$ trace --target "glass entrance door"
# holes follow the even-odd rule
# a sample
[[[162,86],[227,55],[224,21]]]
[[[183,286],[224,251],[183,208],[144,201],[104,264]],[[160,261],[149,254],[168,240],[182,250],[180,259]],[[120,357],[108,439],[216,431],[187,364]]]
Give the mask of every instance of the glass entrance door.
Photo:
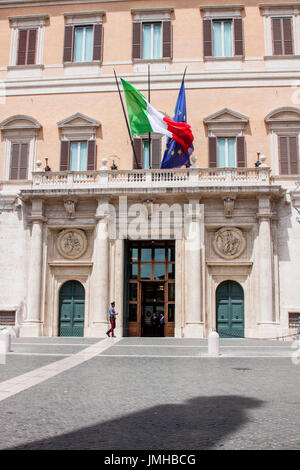
[[[127,257],[127,276],[125,290],[126,293],[124,322],[124,330],[130,336],[157,336],[163,331],[152,327],[152,316],[155,311],[158,317],[160,313],[164,313],[165,319],[164,336],[174,336],[175,322],[175,241],[168,241],[132,242],[128,242]]]

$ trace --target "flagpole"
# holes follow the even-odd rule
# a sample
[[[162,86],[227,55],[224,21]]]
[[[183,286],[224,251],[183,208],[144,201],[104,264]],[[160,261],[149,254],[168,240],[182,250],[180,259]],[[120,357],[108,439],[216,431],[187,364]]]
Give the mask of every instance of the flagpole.
[[[149,131],[148,135],[149,155],[149,164],[150,170],[152,166],[151,157],[151,134]],[[150,64],[148,64],[148,101],[150,104]]]
[[[182,80],[182,84],[183,83],[185,78],[187,67],[186,65],[184,72]]]
[[[124,105],[121,94],[118,81],[116,74],[115,69],[113,69],[116,82],[119,95],[123,111],[125,120],[126,123],[129,136],[133,152],[137,168],[139,168],[138,160],[137,157],[130,129],[128,121],[126,114]]]

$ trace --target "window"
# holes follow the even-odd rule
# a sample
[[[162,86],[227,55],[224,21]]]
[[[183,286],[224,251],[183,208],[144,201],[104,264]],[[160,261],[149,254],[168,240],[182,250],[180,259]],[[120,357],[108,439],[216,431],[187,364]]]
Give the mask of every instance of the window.
[[[244,137],[245,128],[248,122],[248,117],[227,108],[225,108],[220,111],[213,114],[205,118],[203,122],[207,125],[209,136],[208,142],[209,144],[209,168],[217,167],[221,168],[230,167],[247,167],[246,156],[245,135]]]
[[[281,107],[272,111],[266,116],[265,121],[269,128],[271,152],[271,162],[272,172],[274,176],[281,175],[300,175],[299,145],[300,123],[300,109],[295,107]]]
[[[71,142],[70,145],[70,170],[73,171],[85,171],[87,168],[87,142],[82,141],[84,142]]]
[[[10,179],[17,180],[27,179],[28,163],[28,151],[29,143],[13,143],[11,147],[11,151],[10,174]]]
[[[102,25],[96,25],[92,26],[79,27],[67,26],[65,28],[64,53],[63,62],[90,62],[96,60],[100,61],[102,58]]]
[[[96,144],[95,140],[85,141],[76,141],[76,142],[64,140],[61,143],[61,148],[60,171],[82,171],[93,170],[95,169],[96,149]]]
[[[10,25],[12,29],[12,37],[10,55],[10,60],[8,70],[17,68],[15,67],[28,66],[35,66],[35,68],[42,67],[43,61],[44,36],[46,23],[49,18],[49,15],[38,14],[36,15],[32,15],[9,17]]]
[[[299,174],[299,159],[298,140],[298,136],[278,136],[279,150],[280,174],[287,175]]]
[[[30,179],[33,170],[36,153],[36,142],[39,130],[41,126],[37,120],[29,116],[23,115],[15,115],[4,120],[0,125],[2,132],[4,143],[3,166],[3,180],[17,180]]]
[[[172,33],[171,14],[174,9],[162,9],[156,10],[142,9],[132,11],[134,19],[133,24],[132,56],[133,60],[153,60],[172,59]]]
[[[276,63],[274,66],[278,67],[278,58],[287,59],[300,54],[300,38],[297,32],[300,27],[299,4],[286,3],[270,4],[260,4],[260,7],[264,22],[265,46],[265,59],[269,59],[276,58]]]
[[[229,167],[233,168],[238,167],[246,167],[245,148],[245,140],[244,136],[240,136],[235,138],[223,138],[209,137],[209,167],[213,167],[224,168]]]
[[[36,49],[37,29],[20,29],[19,32],[18,46],[17,57],[17,65],[26,65],[35,64],[36,56]]]
[[[218,138],[217,141],[217,166],[220,167],[236,167],[236,139],[234,138]]]
[[[280,18],[272,18],[272,33],[273,51],[273,55],[293,55],[293,47],[292,24],[292,18],[285,18],[287,17]]]
[[[106,12],[98,11],[99,12],[66,13],[64,14],[66,22],[64,40],[64,45],[63,62],[66,63],[70,62],[79,63],[87,63],[95,61],[102,61],[103,31],[102,19]]]
[[[150,24],[146,23],[142,25],[142,34],[143,32],[142,43],[143,47],[142,56],[143,59],[162,59],[162,27],[161,23],[154,23]]]
[[[236,6],[216,6],[200,7],[203,14],[203,38],[204,58],[221,58],[242,57],[244,53],[243,36],[243,24],[241,16],[242,7],[238,5]]]
[[[93,61],[93,26],[87,26],[85,27],[75,27],[74,46],[74,62],[78,62]]]
[[[213,55],[216,57],[231,57],[233,54],[233,47],[232,24],[232,20],[225,20],[223,21],[213,21]]]
[[[151,154],[149,151],[149,141],[147,137],[143,138],[134,138],[134,146],[137,159],[137,163],[133,155],[133,168],[136,169],[159,169],[161,162],[161,138],[157,137],[151,137]]]
[[[80,113],[77,113],[57,123],[58,126],[61,130],[61,146],[60,169],[62,171],[78,171],[95,170],[96,166],[96,131],[100,124],[99,122]]]

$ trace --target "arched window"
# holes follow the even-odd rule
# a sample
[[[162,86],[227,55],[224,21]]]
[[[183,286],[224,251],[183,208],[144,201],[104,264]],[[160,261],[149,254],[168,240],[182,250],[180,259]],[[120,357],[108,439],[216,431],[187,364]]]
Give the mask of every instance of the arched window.
[[[271,162],[272,170],[274,175],[296,175],[300,173],[299,150],[300,118],[300,109],[293,107],[281,107],[274,110],[267,115],[265,119],[270,131],[271,157]]]
[[[36,153],[36,141],[38,132],[41,127],[40,123],[35,119],[26,115],[14,115],[4,120],[0,125],[4,138],[5,143],[3,165],[3,180],[20,180],[31,179]]]

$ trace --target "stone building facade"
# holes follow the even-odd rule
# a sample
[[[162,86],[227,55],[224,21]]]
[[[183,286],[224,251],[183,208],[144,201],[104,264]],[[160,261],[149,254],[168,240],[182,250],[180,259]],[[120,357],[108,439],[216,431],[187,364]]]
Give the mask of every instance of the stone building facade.
[[[175,0],[172,4],[165,0],[80,1],[0,0],[0,31],[2,48],[0,54],[0,159],[0,324],[17,322],[22,336],[104,336],[107,329],[109,303],[114,300],[119,313],[116,334],[120,336],[151,336],[151,314],[165,312],[166,323],[164,335],[174,337],[205,337],[214,328],[224,337],[289,337],[300,317],[300,223],[300,165],[299,154],[300,112],[299,97],[300,3],[281,2],[232,4]],[[169,170],[159,169],[166,141],[159,135],[152,135],[149,151],[148,134],[133,139],[139,161],[134,161],[115,81],[114,70],[148,97],[148,70],[151,74],[151,104],[172,117],[185,66],[185,79],[188,119],[195,137],[191,167]]]

